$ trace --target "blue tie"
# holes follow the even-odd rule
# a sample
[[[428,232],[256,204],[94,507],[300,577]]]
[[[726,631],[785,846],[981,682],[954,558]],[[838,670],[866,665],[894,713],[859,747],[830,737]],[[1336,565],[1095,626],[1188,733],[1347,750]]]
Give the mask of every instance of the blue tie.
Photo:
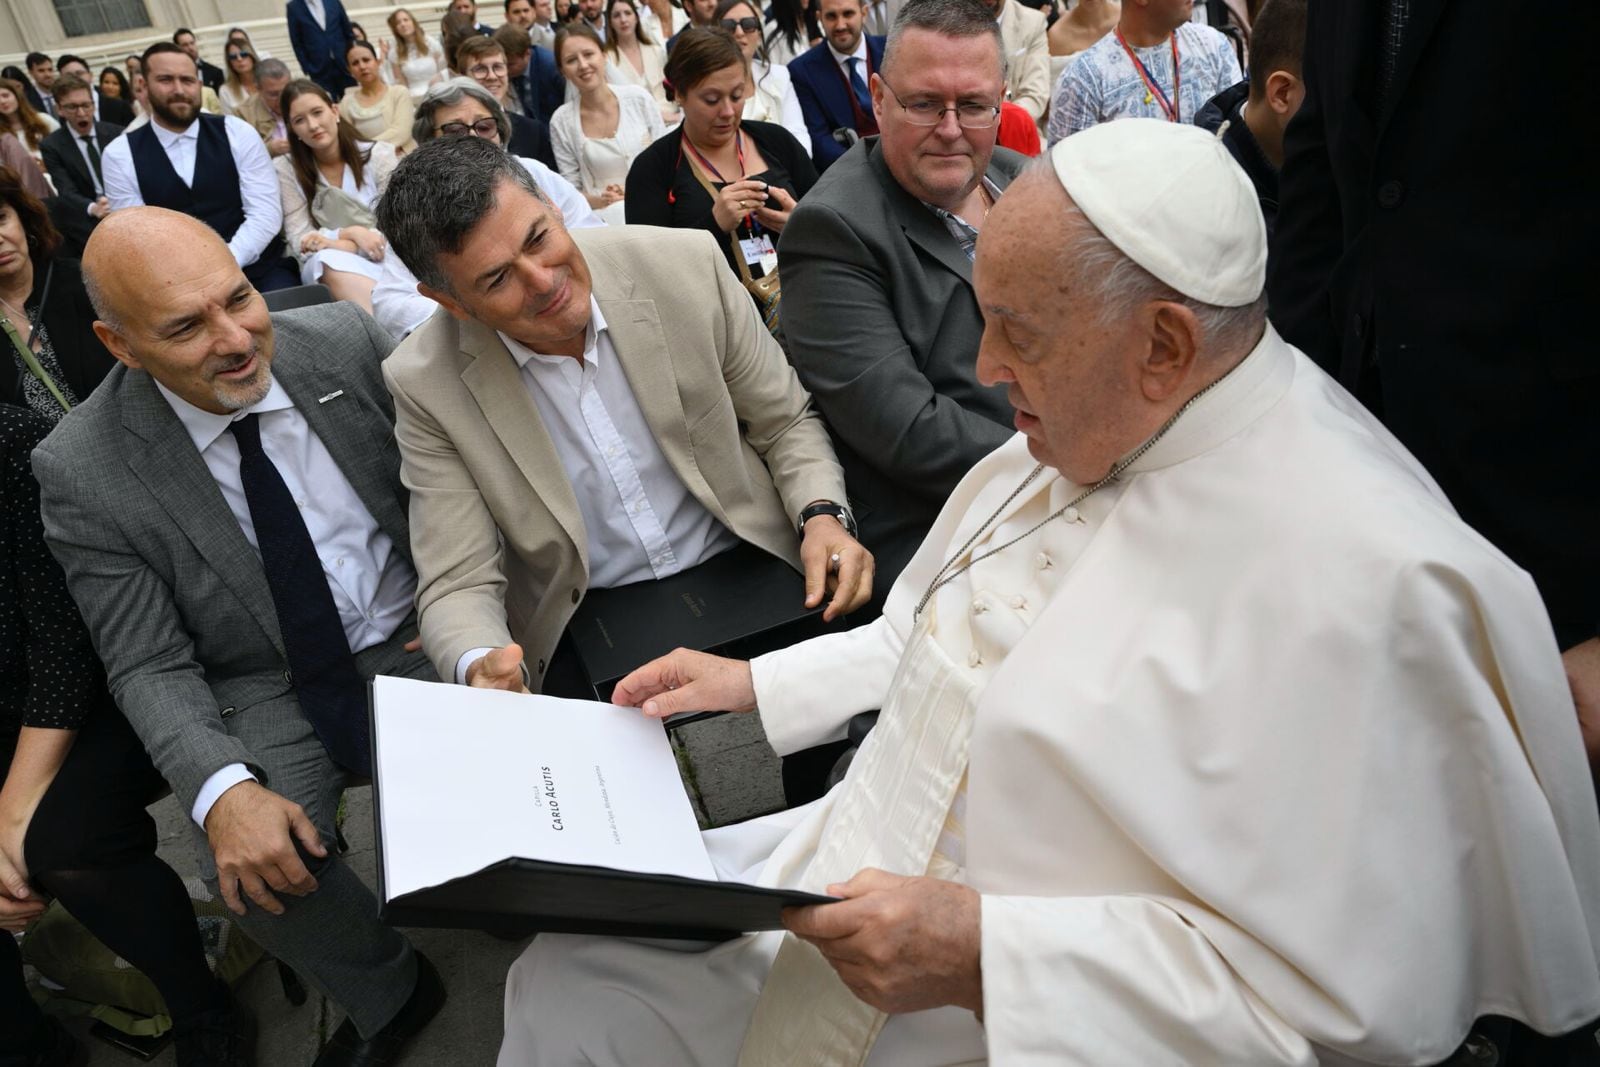
[[[861,61],[858,57],[851,56],[846,61],[850,71],[849,80],[861,110],[867,115],[872,115],[872,101],[866,84],[859,73],[859,65]]]
[[[229,425],[240,450],[240,474],[283,641],[293,685],[303,713],[335,762],[352,771],[370,776],[371,762],[365,685],[359,673],[317,551],[288,486],[262,447],[257,414],[250,414]]]

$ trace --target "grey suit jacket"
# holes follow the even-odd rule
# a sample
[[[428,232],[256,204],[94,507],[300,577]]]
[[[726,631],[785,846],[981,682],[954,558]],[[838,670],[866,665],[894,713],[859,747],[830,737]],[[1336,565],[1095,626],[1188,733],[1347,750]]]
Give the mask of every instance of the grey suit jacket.
[[[924,532],[957,482],[978,460],[1012,436],[1012,411],[1002,388],[979,385],[974,368],[984,324],[971,285],[971,263],[940,219],[894,180],[878,149],[878,137],[865,138],[831,166],[796,208],[779,241],[784,330],[789,357],[831,429],[868,549],[878,552],[871,535],[888,520],[895,529]],[[1003,190],[1027,162],[1024,156],[997,147],[986,175]]]
[[[252,548],[182,424],[147,373],[118,366],[91,397],[72,411],[33,453],[48,544],[61,563],[108,673],[112,693],[186,809],[211,773],[240,761],[264,780],[264,773],[236,732],[253,712],[297,712],[275,610],[258,553]],[[385,533],[403,553],[408,551],[407,505],[392,428],[392,406],[379,369],[393,342],[371,319],[347,303],[274,314],[274,373]],[[358,658],[358,668],[394,670],[405,634],[398,634]]]
[[[441,310],[401,343],[383,369],[395,399],[404,477],[411,492],[413,551],[419,574],[418,608],[425,647],[441,677],[452,678],[459,658],[469,649],[520,642],[535,690],[540,687],[557,642],[588,586],[587,536],[575,495],[516,363],[494,330],[476,321],[459,322]],[[694,498],[738,537],[800,567],[797,515],[811,500],[840,500],[845,484],[820,420],[716,243],[704,231],[631,226],[570,231],[589,269],[616,356],[663,457]]]

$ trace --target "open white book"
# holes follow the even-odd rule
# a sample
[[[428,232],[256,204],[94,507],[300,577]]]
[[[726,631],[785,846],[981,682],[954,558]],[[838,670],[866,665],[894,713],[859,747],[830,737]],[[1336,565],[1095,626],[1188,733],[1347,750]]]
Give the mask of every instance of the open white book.
[[[379,676],[372,685],[373,766],[381,893],[386,918],[400,925],[495,926],[514,918],[548,930],[626,933],[633,936],[724,937],[747,930],[776,928],[782,906],[825,900],[805,894],[720,882],[706,852],[665,729],[632,708]]]

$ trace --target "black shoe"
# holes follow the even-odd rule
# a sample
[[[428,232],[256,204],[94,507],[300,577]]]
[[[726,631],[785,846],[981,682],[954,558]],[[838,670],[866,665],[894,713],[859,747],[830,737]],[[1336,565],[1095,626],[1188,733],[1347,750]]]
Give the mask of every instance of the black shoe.
[[[351,1020],[347,1018],[338,1028],[315,1060],[313,1067],[378,1067],[396,1062],[407,1042],[424,1028],[442,1006],[446,998],[446,991],[437,970],[422,953],[416,952],[417,982],[411,996],[389,1023],[370,1039],[362,1039]]]
[[[221,993],[225,1000],[223,1005],[174,1027],[173,1033],[176,1064],[180,1067],[249,1067],[255,1062],[256,1028],[254,1017],[224,988]]]
[[[44,1016],[44,1024],[36,1037],[32,1050],[20,1053],[0,1052],[0,1067],[74,1067],[87,1062],[86,1050],[54,1017]],[[0,936],[11,936],[1,931]]]

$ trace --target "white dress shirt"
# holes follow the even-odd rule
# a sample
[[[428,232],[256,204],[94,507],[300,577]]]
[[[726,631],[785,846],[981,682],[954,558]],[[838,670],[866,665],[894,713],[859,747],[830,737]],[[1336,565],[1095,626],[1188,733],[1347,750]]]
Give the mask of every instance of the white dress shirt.
[[[737,545],[739,540],[690,494],[658,446],[611,343],[603,314],[593,296],[582,361],[537,353],[503,333],[499,334],[516,362],[574,493],[585,528],[590,588],[603,588],[668,577]],[[470,649],[457,664],[457,682],[464,682],[466,669],[490,649]]]
[[[307,8],[309,12],[319,27],[325,30],[327,18],[323,0],[305,0]]]
[[[843,73],[848,84],[851,72],[848,62],[852,57],[861,61],[857,68],[858,72],[864,83],[868,80],[870,59],[867,43],[867,34],[863,32],[854,51],[848,55],[840,52],[833,47],[830,40],[827,45],[828,50]]]
[[[254,263],[283,226],[277,179],[263,141],[249,124],[234,116],[223,117],[233,160],[238,176],[244,219],[227,246],[241,267]],[[108,144],[101,156],[105,190],[113,210],[144,204],[127,135],[120,137]],[[192,188],[200,127],[198,118],[183,131],[174,132],[154,120],[149,124],[180,179]]]
[[[190,436],[251,547],[259,548],[239,470],[240,453],[228,426],[246,414],[257,414],[263,450],[273,463],[296,502],[319,557],[352,652],[358,652],[388,639],[411,612],[416,583],[415,571],[376,522],[327,449],[276,379],[265,398],[254,406],[225,416],[203,411],[156,383]],[[253,777],[242,764],[230,764],[211,775],[198,793],[191,815],[202,828],[212,805],[229,787]]]

